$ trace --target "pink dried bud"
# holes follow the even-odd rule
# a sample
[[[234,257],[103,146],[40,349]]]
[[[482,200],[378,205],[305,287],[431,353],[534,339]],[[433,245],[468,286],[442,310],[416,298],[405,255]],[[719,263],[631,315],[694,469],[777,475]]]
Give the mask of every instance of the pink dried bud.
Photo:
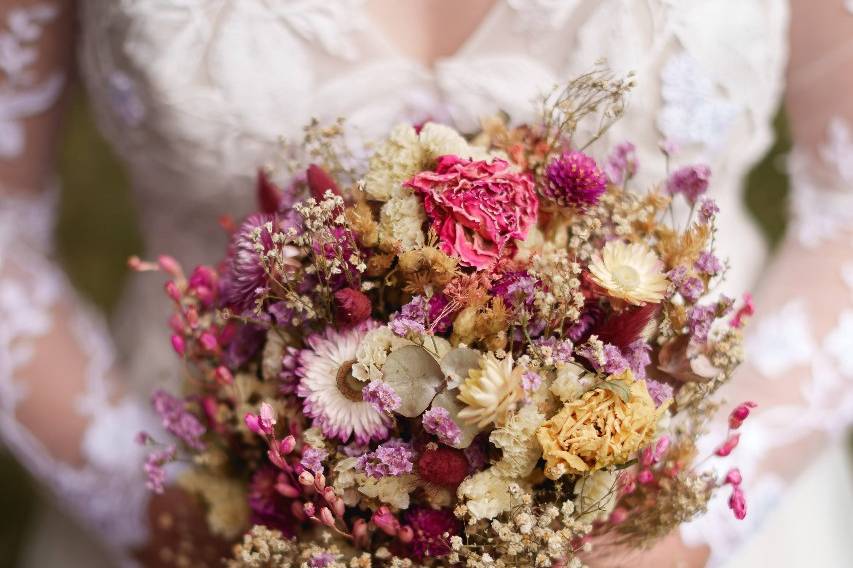
[[[729,416],[729,426],[733,429],[738,429],[750,414],[751,409],[757,407],[757,403],[750,401],[745,401],[732,410]]]
[[[294,517],[298,520],[304,520],[305,514],[302,504],[298,501],[293,501],[291,504],[291,511]]]
[[[259,418],[261,427],[269,434],[273,434],[273,428],[277,422],[275,412],[271,405],[268,403],[264,402],[260,405]]]
[[[279,444],[279,451],[284,455],[288,455],[294,450],[296,443],[294,436],[289,435],[283,438]]]
[[[315,517],[316,509],[314,504],[310,502],[308,502],[303,504],[303,510],[306,516],[311,517]]]
[[[314,482],[314,477],[312,473],[306,470],[299,474],[298,479],[300,484],[306,487],[313,486]]]
[[[646,485],[652,483],[654,480],[654,476],[651,470],[647,469],[643,469],[637,476],[637,481],[641,484]]]
[[[141,260],[138,256],[134,255],[128,258],[127,264],[130,269],[138,272],[157,271],[161,268],[155,263]]]
[[[350,327],[358,324],[366,320],[371,316],[372,306],[370,299],[362,292],[353,288],[344,288],[334,293],[334,306],[335,320],[338,325],[346,327]]]
[[[184,278],[183,271],[177,260],[170,256],[166,255],[162,255],[158,257],[157,262],[161,269],[173,277],[182,279]]]
[[[742,481],[742,476],[740,470],[737,468],[732,468],[726,475],[724,480],[724,484],[729,484],[735,486],[741,485]]]
[[[176,353],[181,357],[183,357],[185,353],[185,341],[183,337],[179,335],[175,334],[171,336],[171,344]]]
[[[733,511],[734,515],[738,520],[742,520],[746,517],[747,511],[747,506],[744,493],[740,486],[734,485],[733,490],[728,502],[729,508]]]
[[[324,491],[326,481],[325,477],[323,473],[318,473],[315,477],[314,482],[314,486],[317,491],[320,492]]]
[[[261,211],[265,213],[277,213],[283,193],[270,178],[266,170],[259,168],[257,178],[257,195],[258,205]]]
[[[654,452],[654,462],[656,463],[660,461],[664,456],[669,448],[671,442],[669,436],[662,436],[655,445]]]
[[[335,502],[337,496],[334,489],[330,486],[325,486],[322,490],[323,497],[326,502],[332,506]]]
[[[334,511],[337,516],[342,518],[345,512],[345,503],[342,498],[336,497],[333,507]]]
[[[251,413],[247,413],[244,417],[244,421],[248,429],[254,433],[257,434],[263,435],[263,431],[260,425],[260,422],[258,416]]]
[[[184,320],[179,313],[173,313],[169,319],[169,326],[175,333],[182,334],[187,332],[187,328],[184,322]]]
[[[391,512],[387,506],[381,506],[373,515],[372,520],[379,529],[390,536],[396,535],[399,529],[399,521]]]
[[[628,515],[627,510],[621,507],[616,507],[612,512],[609,519],[611,524],[618,525],[622,523],[627,519]]]
[[[165,284],[164,288],[167,295],[170,299],[177,303],[180,303],[182,296],[180,291],[177,285],[174,281],[170,280]]]
[[[716,449],[715,455],[722,457],[728,456],[737,446],[739,442],[740,437],[740,433],[735,433],[728,438],[721,446]]]
[[[402,526],[399,530],[397,535],[400,541],[406,544],[412,542],[414,538],[414,533],[413,529],[409,526]]]
[[[224,366],[220,366],[215,369],[214,376],[217,383],[225,386],[233,384],[234,380],[233,375],[229,369]]]
[[[141,445],[145,445],[152,441],[152,439],[148,433],[144,431],[139,431],[134,439],[137,444]]]
[[[192,329],[195,329],[198,325],[199,321],[199,317],[198,312],[195,308],[189,308],[186,312],[186,318],[187,322]]]
[[[315,164],[311,164],[307,169],[306,174],[308,186],[313,197],[319,201],[324,199],[325,193],[329,191],[336,195],[342,195],[337,184],[331,176],[322,168]]]
[[[301,491],[297,488],[284,481],[279,481],[275,486],[276,491],[283,496],[291,499],[299,497],[301,495]]]
[[[623,495],[629,494],[633,493],[636,489],[636,475],[630,472],[626,472],[620,477],[619,481],[621,493]]]
[[[323,507],[320,511],[319,517],[322,523],[327,526],[331,527],[335,525],[335,520],[334,516],[331,511],[328,507]]]
[[[218,348],[219,344],[217,339],[215,335],[209,331],[204,333],[203,333],[199,339],[200,344],[206,351],[211,352],[215,352]]]
[[[271,448],[267,453],[268,459],[277,467],[285,471],[290,471],[291,469],[283,458],[281,454]]]
[[[363,548],[367,545],[369,538],[368,527],[367,522],[363,519],[356,519],[353,524],[352,531],[353,540],[356,547]]]

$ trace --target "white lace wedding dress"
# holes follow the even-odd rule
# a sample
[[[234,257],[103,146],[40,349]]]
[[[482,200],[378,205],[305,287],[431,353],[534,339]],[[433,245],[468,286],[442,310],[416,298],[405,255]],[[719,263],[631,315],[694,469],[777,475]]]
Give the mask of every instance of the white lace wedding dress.
[[[699,2],[668,0],[499,0],[458,52],[428,67],[404,56],[370,19],[361,0],[79,0],[78,56],[100,126],[132,172],[148,255],[169,252],[186,264],[215,261],[225,248],[218,215],[245,213],[253,202],[253,174],[259,165],[277,154],[279,136],[298,136],[307,119],[348,117],[355,135],[370,139],[400,121],[447,120],[464,130],[476,127],[479,116],[505,109],[516,122],[531,118],[532,102],[553,84],[588,70],[601,57],[618,73],[636,71],[637,84],[626,117],[591,150],[598,155],[614,143],[629,139],[637,145],[643,183],[663,178],[665,165],[657,146],[663,138],[679,143],[678,165],[706,161],[713,169],[713,195],[723,209],[720,246],[734,266],[725,289],[732,292],[751,288],[764,268],[765,249],[741,202],[744,177],[773,141],[772,119],[781,101],[787,52],[788,5],[784,0],[722,0]],[[50,262],[54,191],[23,198],[10,180],[0,204],[0,429],[4,442],[55,495],[58,503],[116,555],[146,540],[146,495],[140,476],[140,454],[130,439],[140,428],[150,428],[144,397],[156,382],[170,382],[175,366],[164,330],[168,306],[152,277],[133,280],[111,330],[77,300],[60,270]],[[748,523],[737,526],[724,507],[684,530],[689,543],[712,543],[715,562],[734,551],[739,536],[748,535],[786,495],[781,479],[763,465],[765,457],[821,429],[843,432],[853,413],[853,336],[853,312],[848,297],[829,334],[810,334],[808,300],[792,297],[758,323],[750,346],[758,372],[752,380],[771,379],[804,362],[811,365],[783,398],[751,419],[736,457],[746,476],[751,511]],[[67,2],[46,1],[9,9],[0,25],[0,162],[27,160],[31,124],[54,107],[68,74],[44,39],[56,21],[69,17]],[[804,153],[795,160],[801,240],[820,243],[853,222],[853,142],[845,121],[837,121],[822,165]],[[43,340],[59,329],[83,362],[81,377],[54,376],[51,381],[77,380],[79,393],[49,406],[83,417],[86,423],[75,463],[65,463],[52,448],[50,435],[33,429],[21,407],[52,383],[40,383],[26,370],[35,358],[45,356]],[[58,550],[61,566],[96,566],[95,558],[72,558],[81,547],[53,519],[54,533],[37,541],[30,564],[47,566]],[[853,265],[844,267],[847,281],[853,284]],[[784,384],[767,380],[758,390]],[[821,528],[829,519],[810,519]]]

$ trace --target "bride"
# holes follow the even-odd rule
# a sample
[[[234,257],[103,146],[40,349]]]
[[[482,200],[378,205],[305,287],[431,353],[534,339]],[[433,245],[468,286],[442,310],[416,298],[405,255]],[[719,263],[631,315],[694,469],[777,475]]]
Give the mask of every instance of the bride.
[[[55,496],[56,506],[87,530],[85,538],[51,513],[31,548],[31,566],[100,566],[136,558],[157,566],[179,565],[187,553],[198,558],[215,551],[173,549],[169,536],[192,528],[193,505],[174,491],[155,498],[145,492],[134,432],[150,428],[145,395],[176,372],[162,331],[168,307],[151,280],[132,282],[111,328],[79,300],[51,256],[52,221],[58,190],[52,171],[53,148],[61,122],[63,93],[78,64],[101,128],[132,171],[148,255],[170,251],[186,265],[213,260],[224,248],[222,231],[211,221],[224,213],[241,213],[251,200],[252,171],[277,154],[279,136],[296,136],[311,117],[326,121],[344,115],[357,135],[370,139],[401,121],[439,120],[470,131],[481,115],[504,109],[516,122],[530,118],[531,101],[550,86],[587,70],[602,57],[617,73],[635,72],[637,81],[625,118],[600,142],[599,150],[627,139],[635,143],[646,181],[663,178],[665,165],[657,146],[664,139],[680,147],[675,161],[711,165],[715,197],[723,211],[720,249],[733,260],[727,292],[758,288],[759,311],[748,346],[751,363],[726,398],[758,400],[761,409],[747,426],[738,456],[751,497],[748,521],[738,525],[713,511],[632,564],[702,566],[710,557],[713,563],[791,565],[800,547],[822,566],[845,565],[844,535],[853,502],[841,461],[823,457],[853,418],[853,255],[848,232],[853,219],[853,5],[850,0],[713,0],[406,0],[5,0],[0,8],[0,424],[3,442]],[[740,195],[746,174],[772,143],[772,119],[784,94],[796,145],[790,159],[795,225],[780,253],[768,264],[759,234],[745,213]],[[804,470],[820,491],[800,480],[788,486]],[[831,512],[846,509],[846,521]]]

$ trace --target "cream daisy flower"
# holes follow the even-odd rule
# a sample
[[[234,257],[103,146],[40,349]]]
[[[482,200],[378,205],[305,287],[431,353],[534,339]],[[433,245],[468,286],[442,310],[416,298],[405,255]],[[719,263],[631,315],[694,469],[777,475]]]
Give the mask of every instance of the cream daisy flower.
[[[641,305],[647,303],[656,303],[662,300],[668,287],[668,282],[662,271],[662,264],[656,255],[642,244],[629,244],[619,241],[609,241],[600,253],[596,254],[588,267],[593,281],[607,291],[610,296],[624,300],[634,305]]]
[[[338,331],[330,327],[322,333],[313,335],[307,339],[308,346],[299,353],[300,366],[297,373],[301,378],[296,392],[303,400],[303,410],[323,432],[324,436],[347,442],[353,435],[358,443],[365,444],[372,440],[379,440],[387,437],[390,418],[375,409],[370,403],[363,401],[361,391],[365,384],[353,377],[352,371],[358,347],[370,330],[376,327],[376,323],[368,321],[350,330]]]
[[[468,423],[475,423],[480,429],[492,422],[499,426],[503,424],[509,411],[514,410],[523,397],[522,376],[525,370],[521,367],[513,368],[513,360],[510,355],[500,361],[490,352],[481,359],[479,368],[470,370],[468,377],[459,389],[458,399],[466,405],[458,414],[459,418]]]

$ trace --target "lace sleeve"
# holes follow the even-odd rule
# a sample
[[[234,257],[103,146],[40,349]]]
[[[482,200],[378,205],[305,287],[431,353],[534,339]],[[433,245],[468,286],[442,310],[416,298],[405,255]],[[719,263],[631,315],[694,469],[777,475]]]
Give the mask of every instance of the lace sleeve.
[[[40,190],[50,184],[50,146],[58,127],[61,96],[67,73],[73,13],[69,2],[11,1],[0,5],[0,433],[2,441],[59,502],[91,529],[100,540],[116,550],[142,544],[146,538],[146,495],[142,473],[141,449],[130,438],[134,429],[149,426],[145,406],[121,394],[114,379],[114,359],[109,335],[100,317],[76,297],[63,272],[50,260],[53,223],[57,190]]]
[[[761,404],[745,426],[739,448],[731,459],[743,472],[750,510],[746,522],[734,521],[722,501],[706,517],[687,526],[681,535],[688,544],[709,544],[712,564],[719,564],[766,520],[770,511],[785,500],[785,493],[793,479],[817,460],[818,454],[834,441],[843,440],[853,420],[853,204],[853,100],[849,95],[853,82],[853,4],[839,0],[824,2],[792,1],[791,46],[787,107],[796,145],[788,160],[792,187],[791,209],[792,223],[785,242],[772,266],[767,270],[757,292],[757,313],[747,345],[747,365],[724,394],[729,401],[754,400]],[[825,502],[818,519],[811,519],[814,533],[831,533],[833,521],[828,503],[846,499],[849,511],[849,486],[822,486],[823,495],[810,495]],[[820,559],[828,551],[810,551],[819,565],[840,565],[850,559]],[[797,537],[805,547],[810,538],[803,533]],[[720,433],[707,439],[720,439]]]

